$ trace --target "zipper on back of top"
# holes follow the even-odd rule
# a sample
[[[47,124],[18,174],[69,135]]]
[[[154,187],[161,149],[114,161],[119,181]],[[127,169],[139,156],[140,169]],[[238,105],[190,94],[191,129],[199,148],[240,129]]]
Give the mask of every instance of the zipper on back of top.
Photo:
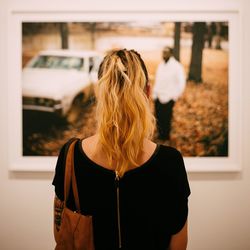
[[[115,177],[116,189],[116,193],[117,209],[117,218],[118,234],[118,238],[119,248],[122,248],[121,234],[121,230],[120,213],[120,197],[119,182],[120,178],[117,171],[115,171]]]

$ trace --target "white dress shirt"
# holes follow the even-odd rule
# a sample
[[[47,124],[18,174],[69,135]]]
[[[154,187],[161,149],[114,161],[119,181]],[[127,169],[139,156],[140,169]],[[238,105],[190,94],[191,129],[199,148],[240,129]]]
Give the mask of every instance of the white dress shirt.
[[[155,84],[154,84],[152,96],[154,100],[158,98],[161,103],[166,103],[172,100],[176,101],[181,95],[183,93],[186,83],[186,78],[185,74],[184,69],[181,63],[178,61],[172,56],[169,59],[166,64],[164,61],[160,63],[156,71]]]

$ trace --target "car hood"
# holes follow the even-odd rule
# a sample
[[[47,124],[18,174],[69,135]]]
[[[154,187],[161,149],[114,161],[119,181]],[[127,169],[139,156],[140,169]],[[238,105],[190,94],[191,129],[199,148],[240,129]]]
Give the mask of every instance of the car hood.
[[[72,83],[78,79],[79,79],[79,72],[71,70],[66,71],[64,70],[42,69],[37,69],[27,68],[23,69],[22,76],[22,92],[23,96],[38,97],[43,97],[55,99],[60,99],[66,94],[70,91],[72,91],[72,87],[73,87]]]

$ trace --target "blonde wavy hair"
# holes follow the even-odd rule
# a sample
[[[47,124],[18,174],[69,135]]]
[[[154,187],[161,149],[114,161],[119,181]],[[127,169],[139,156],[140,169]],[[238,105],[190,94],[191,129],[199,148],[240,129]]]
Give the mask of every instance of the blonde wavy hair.
[[[99,68],[98,77],[97,104],[96,112],[98,143],[108,159],[108,164],[114,166],[119,176],[123,176],[125,172],[129,169],[139,165],[138,160],[143,148],[144,139],[152,137],[155,126],[155,118],[151,110],[147,91],[149,86],[147,69],[139,53],[134,50],[129,50],[123,49],[110,51],[104,58]]]

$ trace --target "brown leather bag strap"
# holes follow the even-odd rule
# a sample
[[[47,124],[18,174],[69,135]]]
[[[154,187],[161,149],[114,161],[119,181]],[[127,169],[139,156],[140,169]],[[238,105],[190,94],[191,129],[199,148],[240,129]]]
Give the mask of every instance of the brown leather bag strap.
[[[72,173],[72,185],[74,197],[76,209],[79,213],[80,211],[81,213],[80,204],[79,198],[77,185],[75,173],[74,162],[74,153],[73,151],[72,164],[72,169],[71,167]]]
[[[73,138],[69,143],[68,147],[66,151],[65,173],[64,186],[64,200],[65,204],[66,204],[69,194],[70,188],[71,183],[72,185],[73,191],[76,209],[80,212],[80,205],[77,187],[75,174],[74,167],[74,152],[75,144],[76,144],[78,140],[77,138]]]

